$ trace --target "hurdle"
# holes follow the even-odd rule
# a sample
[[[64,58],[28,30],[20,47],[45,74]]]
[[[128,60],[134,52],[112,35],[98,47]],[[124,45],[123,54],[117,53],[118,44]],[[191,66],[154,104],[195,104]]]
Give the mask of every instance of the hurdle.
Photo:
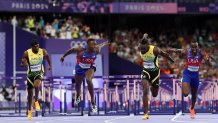
[[[26,112],[27,106],[25,102],[22,97],[23,97],[23,93],[21,93],[21,90],[26,90],[23,88],[26,88],[26,83],[25,85],[26,78],[22,77],[0,77],[0,80],[5,81],[14,81],[12,80],[16,81],[16,85],[15,83],[13,83],[14,89],[14,99],[13,101],[1,102],[1,104],[0,104],[3,110],[5,106],[7,109],[7,111],[2,111],[1,109],[0,113],[0,117],[26,117]]]
[[[50,77],[50,79],[49,83],[43,84],[42,89],[43,90],[45,90],[47,84],[48,86],[49,84],[48,93],[48,101],[49,105],[48,110],[46,113],[45,98],[45,94],[44,92],[42,97],[44,97],[42,103],[43,101],[42,108],[42,116],[46,117],[55,116],[83,116],[84,114],[84,88],[85,84],[83,81],[83,86],[81,86],[81,93],[82,97],[81,101],[78,105],[77,108],[72,108],[71,106],[72,110],[70,112],[68,109],[67,98],[67,94],[68,90],[71,90],[72,92],[76,92],[73,89],[72,91],[73,86],[74,85],[70,84],[64,85],[61,80],[62,79],[72,79],[72,77]],[[54,89],[56,89],[59,93],[59,109],[58,111],[54,109],[54,93],[53,95]],[[72,86],[72,88],[69,89],[68,87]],[[72,103],[74,103],[73,101]]]
[[[215,96],[214,94],[215,98],[215,107],[214,105],[215,111],[212,113],[217,114],[218,114],[218,79],[213,79],[213,81],[215,84]]]
[[[150,106],[149,110],[149,114],[154,115],[174,115],[177,111],[176,112],[176,108],[177,102],[176,104],[177,99],[176,95],[180,94],[179,93],[179,90],[177,93],[177,90],[182,89],[177,87],[177,80],[172,76],[161,76],[160,79],[160,86],[158,96],[155,98],[152,97],[150,93],[149,96],[149,102]],[[144,113],[142,107],[143,107],[142,96],[143,96],[141,82],[140,75],[133,80],[134,86],[133,85],[134,89],[134,115],[143,115]]]
[[[103,77],[106,78],[104,84],[104,91],[101,90],[97,93],[104,93],[104,102],[103,107],[104,111],[97,105],[98,109],[99,109],[97,113],[95,114],[91,114],[90,102],[89,105],[89,116],[99,116],[99,115],[103,116],[108,115],[108,116],[119,115],[129,115],[130,113],[134,113],[135,115],[139,115],[142,111],[141,106],[142,108],[142,104],[141,100],[139,100],[142,94],[140,86],[141,82],[140,76],[134,75],[125,76],[113,76]],[[169,96],[170,94],[170,92],[163,89],[159,89],[164,93],[168,95],[168,96],[164,96],[164,94],[160,97],[164,98],[161,100],[168,100],[168,102],[164,101],[160,102],[156,101],[151,102],[150,109],[155,110],[149,113],[154,114],[166,114],[166,115],[170,114],[174,114],[177,112],[176,107],[176,94],[179,96],[179,91],[176,93],[176,88],[177,84],[176,80],[172,79],[172,77],[165,77],[165,81],[169,81],[173,83],[174,83],[172,87],[170,87],[173,92],[173,96]],[[127,99],[127,103],[123,103],[122,99],[121,101],[122,96],[119,96],[118,91],[118,86],[120,83],[124,83],[126,87],[123,90],[123,97]],[[125,111],[124,110],[125,113],[118,112],[118,104],[124,105],[128,105]],[[115,88],[113,89],[109,89],[107,85],[109,85],[106,83],[114,82],[114,80],[117,80],[117,82],[115,82]],[[97,96],[97,100],[99,103],[99,96]],[[119,79],[117,78],[125,79],[127,80],[118,80]],[[182,88],[177,87],[177,91],[178,90]],[[166,112],[165,109],[170,109]],[[173,100],[169,101],[169,98]],[[100,112],[104,112],[105,113],[98,113]],[[180,90],[180,94],[181,96],[181,92]],[[169,108],[166,107],[168,106]]]
[[[41,105],[42,109],[41,112],[33,112],[33,116],[37,116],[42,115],[43,117],[58,116],[82,116],[86,113],[88,113],[88,116],[107,116],[128,115],[132,114],[137,115],[143,114],[142,106],[142,102],[141,98],[143,93],[142,92],[141,80],[139,76],[131,75],[127,75],[123,76],[100,76],[100,78],[103,78],[103,88],[95,88],[95,99],[98,110],[96,114],[91,112],[91,105],[90,101],[88,101],[88,105],[86,105],[85,100],[89,100],[85,95],[89,95],[84,81],[81,87],[82,97],[79,105],[73,108],[69,107],[68,103],[69,101],[69,92],[72,92],[72,97],[76,96],[74,85],[70,84],[64,84],[61,79],[70,79],[73,77],[46,77],[42,79],[42,88],[41,86],[42,98]],[[181,91],[182,84],[179,80],[172,77],[167,78],[161,76],[160,83],[161,83],[160,87],[165,87],[160,89],[158,98],[154,98],[150,97],[150,110],[149,114],[153,115],[158,114],[163,115],[168,114],[174,114],[178,112],[182,109],[184,114],[188,112],[188,107],[191,103],[187,103],[190,98],[184,98]],[[197,102],[196,109],[196,113],[218,113],[218,79],[201,79],[201,85],[199,89],[200,96]],[[27,86],[23,83],[27,79],[24,77],[1,77],[0,80],[14,80],[18,81],[15,87],[15,100],[13,104],[13,110],[8,112],[0,112],[0,117],[26,117],[27,109],[27,103],[22,100],[24,96],[19,92],[19,88],[24,88]],[[58,102],[54,100],[55,91],[54,90],[58,91],[58,97],[61,100]],[[54,108],[54,103],[59,103],[58,110]],[[113,82],[113,87],[108,86]],[[164,89],[168,87],[168,90]]]
[[[103,76],[104,81],[104,85],[103,89],[97,89],[96,94],[96,103],[98,108],[98,112],[96,113],[92,113],[91,108],[91,104],[89,100],[88,116],[106,116],[125,115],[130,115],[129,94],[129,80],[128,76]],[[101,108],[99,105],[100,101],[99,100],[100,94],[103,94],[103,103]],[[109,84],[112,83],[114,83],[115,88],[109,88]],[[118,87],[119,85],[123,85],[124,86],[124,90],[120,90]]]
[[[200,79],[200,86],[199,84],[198,94],[195,106],[195,112],[198,113],[217,113],[217,89],[217,79]],[[186,97],[182,96],[182,112],[185,113],[189,113],[189,109],[191,105],[191,97],[189,96],[185,98]]]

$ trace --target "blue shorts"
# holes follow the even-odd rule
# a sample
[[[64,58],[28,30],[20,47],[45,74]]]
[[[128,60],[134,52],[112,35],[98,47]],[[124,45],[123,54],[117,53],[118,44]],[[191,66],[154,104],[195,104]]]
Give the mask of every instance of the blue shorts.
[[[182,77],[182,82],[186,82],[190,84],[191,87],[197,88],[199,85],[199,72],[192,72],[186,69],[184,69]]]
[[[96,71],[96,67],[93,65],[89,68],[85,68],[85,69],[80,67],[78,64],[76,64],[75,69],[75,74],[80,76],[84,76],[87,70],[90,69],[94,69],[94,71]]]

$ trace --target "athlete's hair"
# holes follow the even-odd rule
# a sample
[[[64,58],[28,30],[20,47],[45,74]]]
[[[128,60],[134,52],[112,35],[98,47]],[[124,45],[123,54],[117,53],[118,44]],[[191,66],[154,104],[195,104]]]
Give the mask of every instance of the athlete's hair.
[[[90,38],[87,40],[87,44],[88,44],[92,41],[96,41],[95,40],[94,38]]]
[[[35,39],[32,39],[31,44],[31,46],[35,46],[36,45],[40,43]]]
[[[140,40],[140,44],[144,45],[148,43],[148,39],[147,38],[143,38]]]

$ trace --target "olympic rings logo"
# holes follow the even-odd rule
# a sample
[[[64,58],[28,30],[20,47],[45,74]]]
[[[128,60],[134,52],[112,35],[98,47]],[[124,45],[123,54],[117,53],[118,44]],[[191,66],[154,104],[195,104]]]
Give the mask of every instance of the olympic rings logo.
[[[78,46],[82,47],[84,47],[88,44],[87,43],[86,41],[71,41],[70,46],[71,48],[80,47]]]

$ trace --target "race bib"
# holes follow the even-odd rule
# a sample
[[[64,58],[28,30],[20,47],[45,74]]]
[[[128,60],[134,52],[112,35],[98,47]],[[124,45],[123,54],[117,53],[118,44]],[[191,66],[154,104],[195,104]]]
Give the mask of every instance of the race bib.
[[[80,61],[79,66],[82,68],[90,68],[91,66],[91,64],[89,64],[81,63]]]
[[[37,65],[34,65],[30,66],[30,70],[33,72],[40,71],[41,69],[41,64]]]
[[[148,62],[144,61],[144,68],[151,69],[151,68],[155,68],[155,64],[152,62]]]
[[[199,66],[190,66],[189,64],[188,69],[190,71],[195,72],[199,71]]]

